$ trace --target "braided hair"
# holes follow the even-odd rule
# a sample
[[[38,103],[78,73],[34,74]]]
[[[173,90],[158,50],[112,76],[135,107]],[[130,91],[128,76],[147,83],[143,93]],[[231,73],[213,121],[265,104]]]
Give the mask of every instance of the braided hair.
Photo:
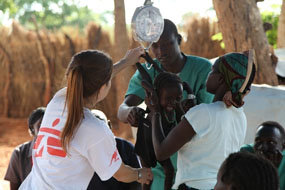
[[[271,162],[261,157],[259,157],[251,153],[243,152],[238,152],[230,155],[224,162],[222,166],[222,170],[221,181],[225,184],[230,185],[232,190],[252,190],[256,189],[261,190],[279,190],[279,178],[276,169]]]
[[[156,77],[154,81],[154,89],[155,89],[157,94],[158,94],[159,97],[160,95],[160,93],[161,89],[165,87],[170,85],[171,84],[179,84],[183,85],[183,83],[179,76],[178,76],[175,74],[168,72],[163,72],[159,73]]]

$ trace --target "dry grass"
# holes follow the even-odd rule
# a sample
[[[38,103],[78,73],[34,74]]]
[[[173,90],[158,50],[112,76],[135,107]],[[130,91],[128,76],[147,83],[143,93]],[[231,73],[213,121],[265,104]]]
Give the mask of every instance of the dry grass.
[[[184,52],[188,54],[195,55],[208,58],[212,58],[216,57],[225,53],[225,52],[221,47],[219,42],[218,41],[214,41],[211,39],[214,34],[218,33],[218,28],[217,23],[213,22],[211,22],[209,18],[201,18],[194,16],[188,20],[187,24],[183,27],[183,31],[186,35],[187,40],[182,42],[181,47]]]
[[[27,123],[26,119],[14,119],[0,118],[0,171],[0,189],[7,190],[9,189],[9,182],[3,180],[7,169],[12,152],[16,146],[23,143],[24,142],[31,140],[31,138],[29,135],[28,130]]]

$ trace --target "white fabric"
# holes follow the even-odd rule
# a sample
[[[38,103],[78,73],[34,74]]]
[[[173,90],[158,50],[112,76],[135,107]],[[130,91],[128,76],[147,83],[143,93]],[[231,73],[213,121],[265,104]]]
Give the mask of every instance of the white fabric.
[[[285,77],[285,48],[281,48],[283,49],[275,49],[274,52],[278,58],[278,60],[275,70],[276,74],[282,77]]]
[[[279,123],[285,128],[285,116],[284,118],[285,113],[284,108],[285,110],[285,86],[280,86],[260,85],[255,84],[251,86],[251,90],[249,94],[244,98],[245,103],[243,107],[247,118],[247,132],[245,142],[247,144],[253,143],[257,127],[262,123],[266,121],[275,121]]]
[[[215,184],[218,170],[221,164],[230,153],[238,151],[244,141],[246,132],[246,118],[242,108],[236,108],[234,107],[226,108],[223,102],[218,101],[210,104],[200,104],[189,110],[184,116],[191,125],[196,133],[192,140],[184,145],[178,152],[177,171],[175,183],[173,187],[177,189],[180,184],[185,183],[187,186],[199,189],[213,189]]]
[[[63,112],[65,100],[66,87],[58,92],[48,105],[43,119],[37,141],[35,144],[36,148],[33,153],[33,167],[31,172],[19,189],[28,189],[26,190],[39,189],[43,190],[48,189],[56,190],[58,189],[77,190],[86,189],[95,171],[102,180],[106,180],[113,176],[114,174],[119,168],[122,162],[117,150],[115,139],[111,131],[105,122],[95,117],[88,108],[84,108],[84,118],[70,143],[67,156],[65,155],[59,143],[59,136],[57,132],[62,130],[66,121],[67,114],[66,110]],[[38,141],[40,136],[42,136],[42,140]],[[52,152],[51,148],[58,150]],[[43,147],[42,155],[40,152]]]

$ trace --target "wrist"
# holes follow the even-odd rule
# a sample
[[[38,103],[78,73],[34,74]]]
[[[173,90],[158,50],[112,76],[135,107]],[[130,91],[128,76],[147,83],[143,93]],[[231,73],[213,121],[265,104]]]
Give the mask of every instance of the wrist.
[[[142,174],[141,169],[137,169],[137,181],[141,179],[142,178]]]
[[[187,97],[187,99],[192,99],[192,100],[196,99],[196,96],[193,94],[188,94]]]

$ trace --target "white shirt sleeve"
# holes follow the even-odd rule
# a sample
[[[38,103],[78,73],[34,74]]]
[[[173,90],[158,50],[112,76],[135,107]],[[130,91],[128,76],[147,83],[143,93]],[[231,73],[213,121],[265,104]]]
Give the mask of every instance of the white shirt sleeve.
[[[116,146],[116,142],[114,137],[111,131],[109,133],[106,129],[106,137],[104,138],[96,144],[88,148],[87,153],[87,158],[94,169],[96,173],[97,173],[101,180],[105,181],[112,177],[117,171],[120,167],[122,163],[122,161]]]
[[[209,112],[206,104],[200,104],[190,109],[190,110],[186,112],[185,117],[192,127],[193,129],[199,137],[202,137],[208,133],[210,128],[211,120]]]

